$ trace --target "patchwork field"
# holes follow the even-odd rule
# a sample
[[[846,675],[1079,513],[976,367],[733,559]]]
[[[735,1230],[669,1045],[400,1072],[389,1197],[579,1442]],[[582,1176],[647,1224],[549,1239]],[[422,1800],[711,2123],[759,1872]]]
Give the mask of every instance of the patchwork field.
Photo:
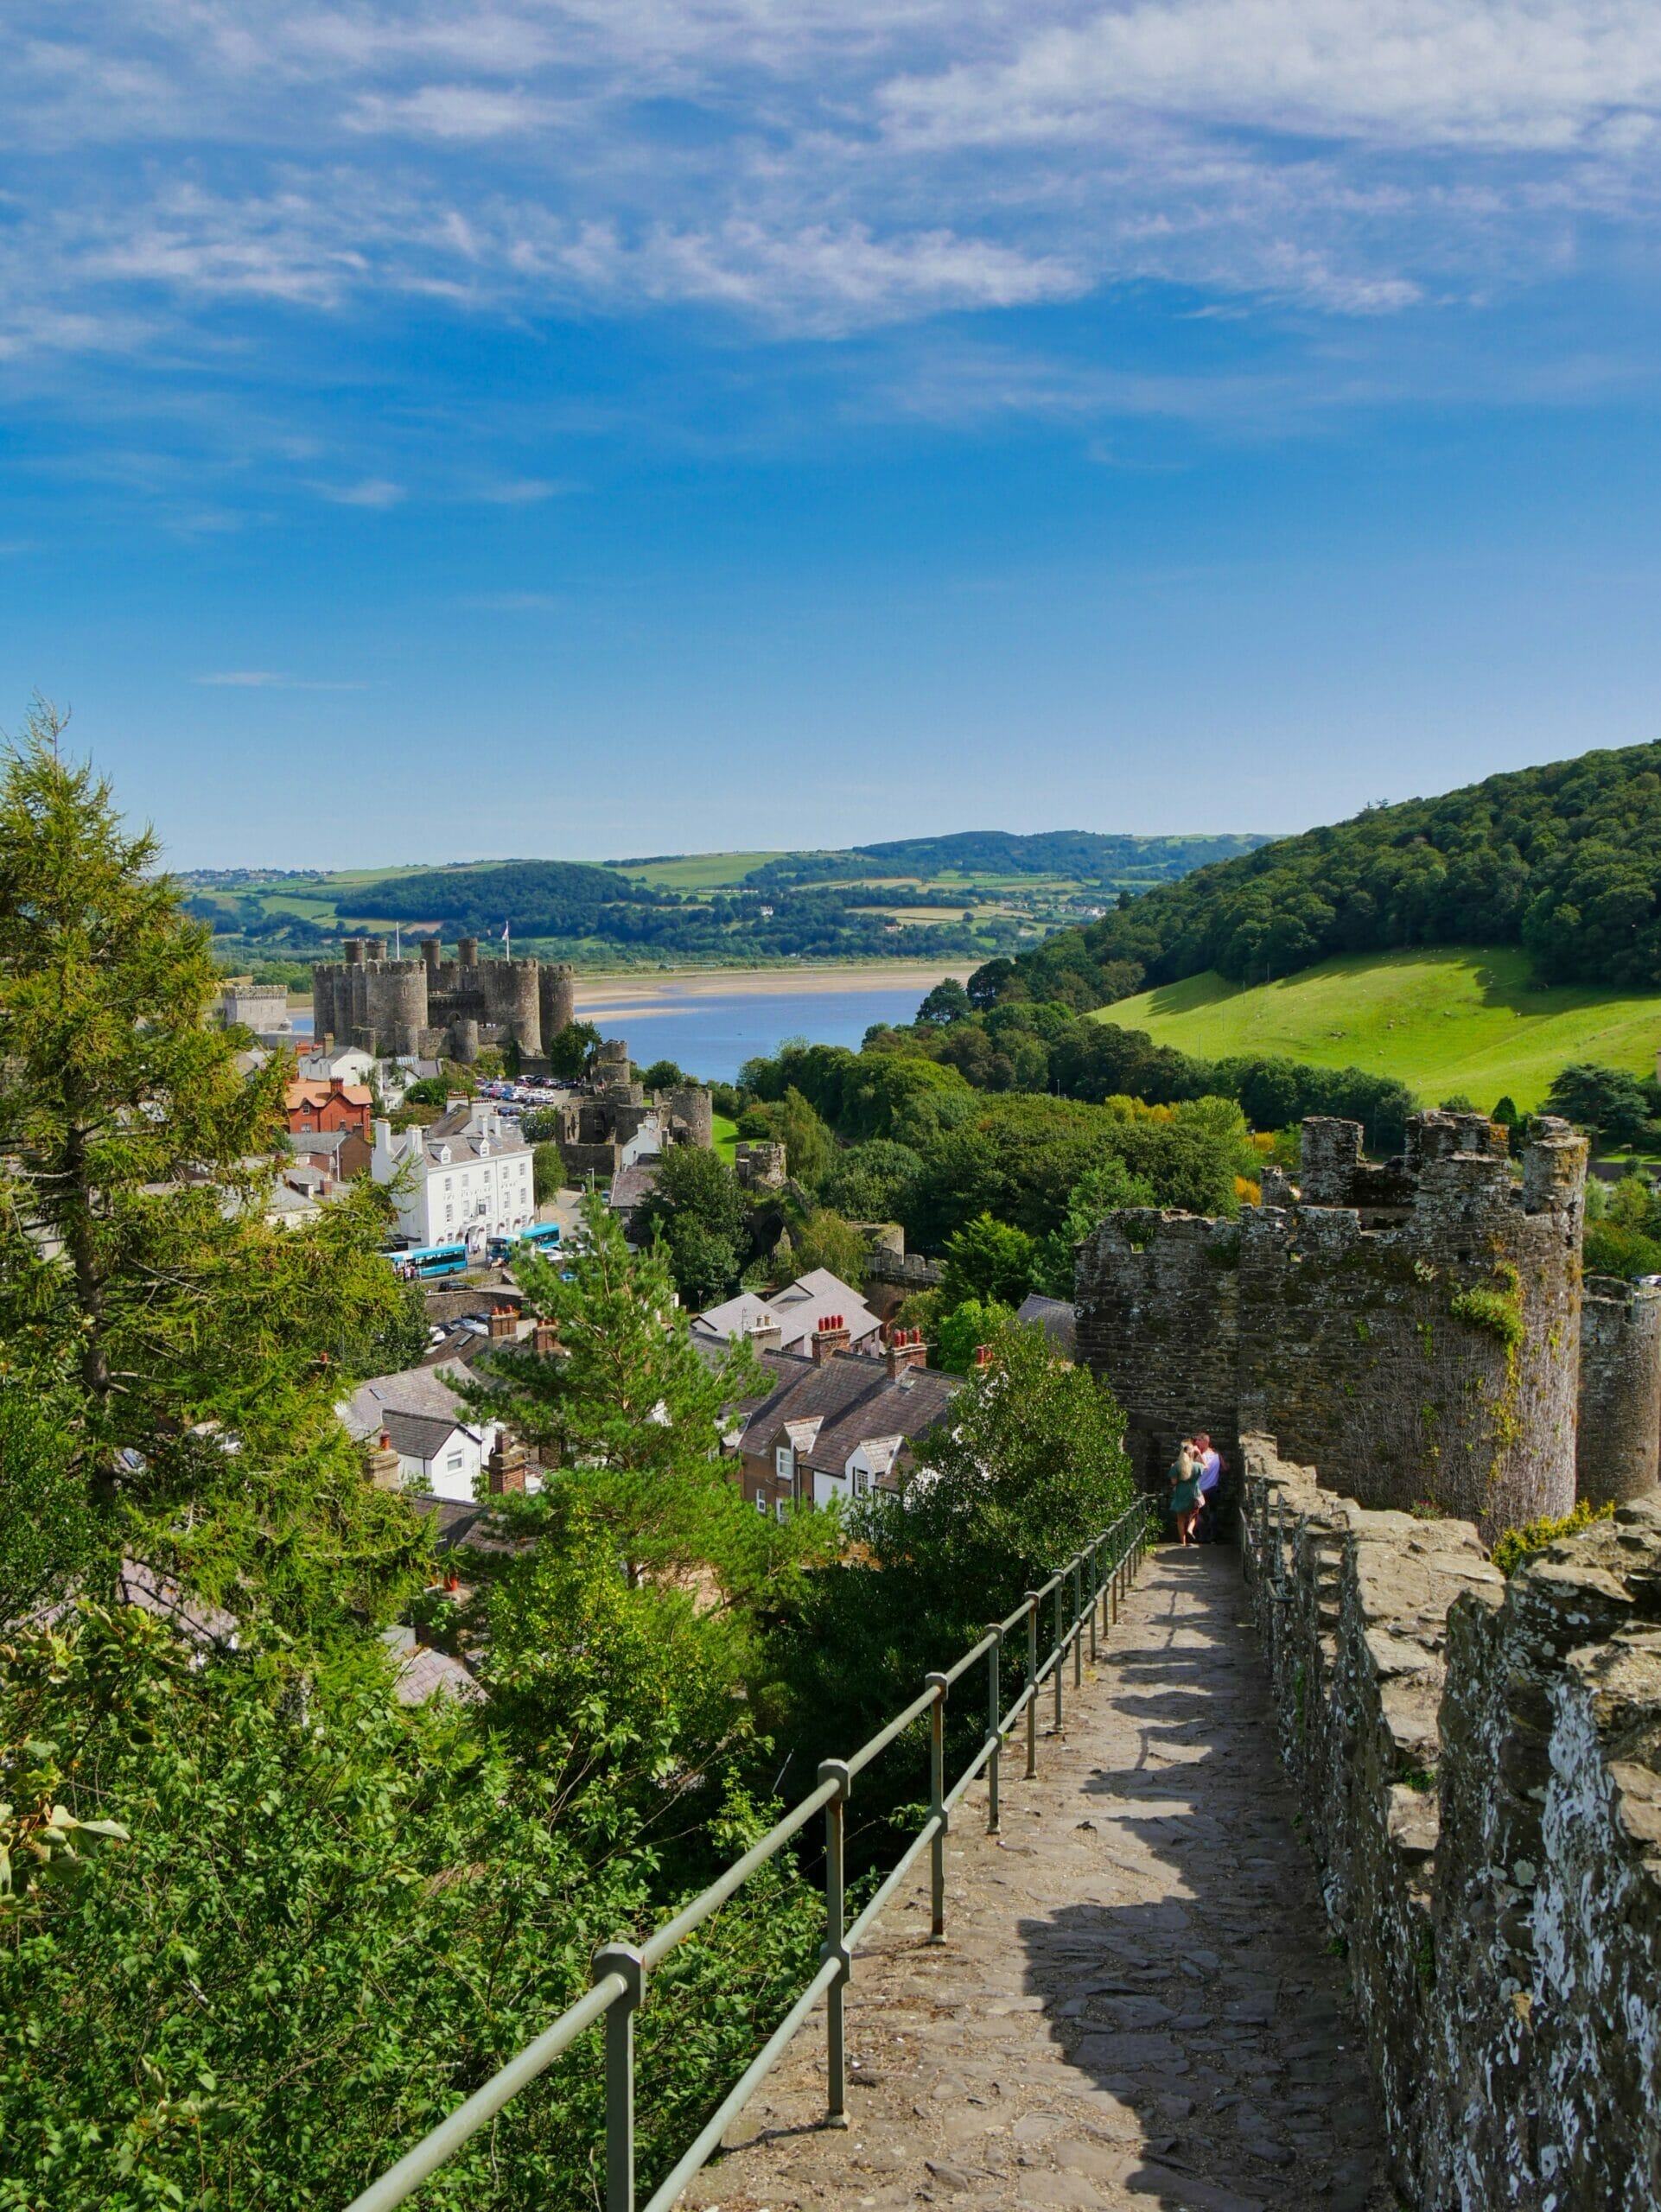
[[[1652,1074],[1661,1039],[1661,997],[1577,986],[1536,988],[1526,956],[1515,949],[1436,948],[1333,959],[1286,980],[1251,988],[1231,984],[1213,972],[1146,993],[1100,1011],[1097,1019],[1147,1031],[1158,1041],[1206,1058],[1270,1052],[1334,1066],[1352,1065],[1402,1079],[1428,1104],[1461,1092],[1486,1109],[1507,1094],[1524,1111],[1538,1106],[1556,1072],[1569,1061],[1586,1061]]]

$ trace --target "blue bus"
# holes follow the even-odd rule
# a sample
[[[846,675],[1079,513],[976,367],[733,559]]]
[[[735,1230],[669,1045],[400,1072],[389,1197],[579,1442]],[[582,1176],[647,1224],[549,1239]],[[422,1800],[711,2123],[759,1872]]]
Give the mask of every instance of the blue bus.
[[[431,1280],[465,1273],[468,1264],[468,1249],[463,1242],[387,1251],[385,1255],[399,1274],[414,1280]]]
[[[487,1242],[487,1255],[493,1262],[510,1259],[514,1244],[524,1244],[543,1251],[551,1251],[559,1246],[561,1240],[561,1226],[557,1223],[533,1224],[503,1236],[493,1236]]]

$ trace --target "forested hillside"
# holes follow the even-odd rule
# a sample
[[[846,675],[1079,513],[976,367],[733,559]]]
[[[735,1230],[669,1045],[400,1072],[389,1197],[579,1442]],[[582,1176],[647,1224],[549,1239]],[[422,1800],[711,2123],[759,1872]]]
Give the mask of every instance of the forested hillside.
[[[1127,900],[1100,921],[1019,957],[1016,968],[1041,997],[1055,973],[1068,970],[1095,985],[1098,1004],[1214,969],[1233,982],[1259,983],[1296,972],[1333,955],[1439,944],[1521,945],[1543,982],[1661,987],[1661,742],[1496,776],[1437,798],[1368,809],[1350,821],[1277,842]]]
[[[1258,834],[1173,836],[1117,836],[1066,830],[1028,835],[988,830],[879,842],[850,851],[785,855],[751,870],[747,880],[755,884],[844,878],[856,869],[935,875],[949,872],[1036,877],[1060,876],[1104,887],[1174,880],[1194,868],[1248,852],[1269,841]]]

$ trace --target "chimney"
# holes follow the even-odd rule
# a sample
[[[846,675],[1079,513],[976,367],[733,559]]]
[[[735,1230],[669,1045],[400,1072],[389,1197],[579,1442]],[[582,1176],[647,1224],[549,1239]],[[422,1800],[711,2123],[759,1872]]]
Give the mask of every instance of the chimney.
[[[492,1343],[512,1340],[518,1335],[518,1316],[515,1308],[506,1305],[492,1306],[488,1316],[488,1336]]]
[[[377,1490],[397,1491],[402,1488],[402,1478],[399,1455],[391,1445],[390,1434],[385,1429],[380,1433],[378,1446],[369,1454],[368,1467],[372,1484]]]
[[[983,1371],[990,1368],[993,1363],[993,1349],[990,1344],[982,1344],[975,1347],[972,1363],[975,1371]]]
[[[748,1338],[753,1349],[758,1352],[780,1350],[782,1339],[782,1325],[777,1316],[770,1316],[767,1320],[756,1323],[748,1332]]]
[[[841,1314],[821,1317],[816,1327],[812,1345],[812,1358],[817,1366],[825,1365],[837,1352],[846,1349],[850,1341],[850,1332]]]
[[[545,1357],[554,1355],[560,1348],[558,1320],[539,1317],[536,1321],[532,1340],[533,1348],[538,1356]]]
[[[893,1381],[907,1370],[926,1365],[928,1347],[924,1342],[920,1328],[900,1328],[891,1332],[885,1356],[888,1376]]]
[[[511,1493],[522,1495],[525,1487],[525,1452],[521,1444],[503,1435],[489,1456],[487,1465],[487,1490],[489,1495],[498,1497]]]

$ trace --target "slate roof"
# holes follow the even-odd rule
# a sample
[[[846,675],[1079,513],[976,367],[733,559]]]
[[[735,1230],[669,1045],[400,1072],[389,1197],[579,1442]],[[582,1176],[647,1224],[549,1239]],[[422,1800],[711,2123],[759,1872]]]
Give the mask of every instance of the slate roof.
[[[1056,1353],[1068,1360],[1077,1359],[1077,1307],[1070,1302],[1031,1294],[1023,1301],[1015,1316],[1018,1321],[1041,1328]]]
[[[810,1358],[787,1354],[762,1354],[762,1363],[777,1379],[768,1396],[748,1408],[739,1447],[748,1453],[765,1452],[781,1429],[811,1438],[795,1446],[806,1466],[841,1475],[851,1453],[863,1443],[874,1463],[883,1451],[890,1468],[904,1443],[917,1440],[945,1415],[962,1382],[957,1377],[913,1367],[891,1381],[884,1362],[840,1353],[818,1367]]]
[[[394,1694],[398,1703],[408,1707],[425,1703],[434,1696],[445,1695],[461,1702],[482,1702],[487,1695],[483,1688],[462,1662],[430,1646],[418,1646],[399,1662],[394,1682]]]
[[[350,1435],[361,1441],[388,1429],[397,1448],[412,1457],[430,1458],[432,1452],[399,1442],[400,1433],[430,1438],[442,1424],[437,1442],[456,1427],[464,1427],[477,1437],[482,1427],[444,1381],[469,1382],[474,1378],[462,1362],[450,1358],[430,1367],[419,1367],[366,1381],[337,1410]],[[418,1431],[410,1424],[423,1424]]]
[[[767,1299],[747,1291],[697,1316],[697,1327],[723,1339],[750,1333],[775,1321],[780,1324],[783,1348],[813,1338],[820,1319],[840,1314],[850,1330],[851,1341],[856,1346],[875,1336],[880,1327],[878,1318],[864,1303],[858,1293],[825,1269],[813,1269]]]

